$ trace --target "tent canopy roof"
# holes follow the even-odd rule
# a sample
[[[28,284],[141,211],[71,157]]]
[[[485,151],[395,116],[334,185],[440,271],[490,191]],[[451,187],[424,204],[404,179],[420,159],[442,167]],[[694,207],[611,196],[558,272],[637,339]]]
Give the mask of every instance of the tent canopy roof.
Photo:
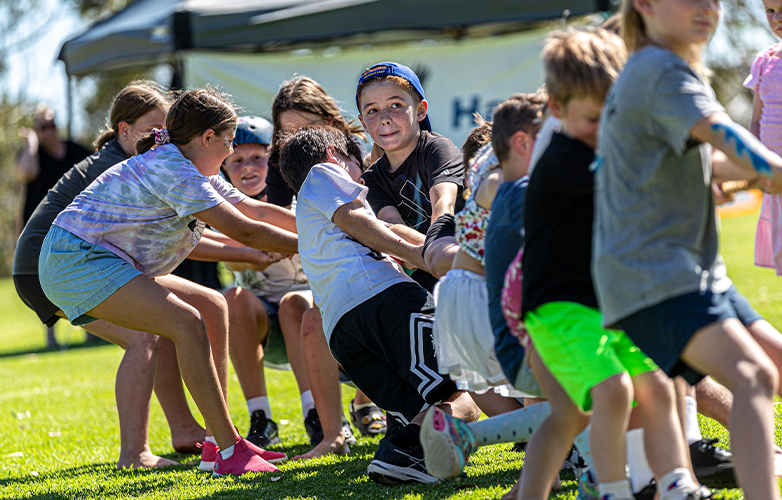
[[[175,51],[191,49],[204,50],[256,51],[282,50],[298,44],[313,44],[347,39],[365,34],[404,32],[409,38],[414,31],[425,37],[444,30],[456,33],[466,28],[493,23],[528,23],[561,17],[566,9],[572,16],[608,9],[609,0],[267,0],[232,0],[225,2],[210,0],[137,0],[121,11],[89,28],[86,32],[64,43],[59,55],[69,75],[81,75],[97,72],[148,66],[168,60]]]

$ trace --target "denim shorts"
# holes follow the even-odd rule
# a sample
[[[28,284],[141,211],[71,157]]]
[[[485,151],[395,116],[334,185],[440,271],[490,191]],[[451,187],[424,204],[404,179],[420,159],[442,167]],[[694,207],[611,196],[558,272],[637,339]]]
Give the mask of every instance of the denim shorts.
[[[626,335],[670,377],[681,376],[689,383],[693,385],[705,377],[681,360],[682,352],[697,331],[713,323],[725,321],[730,318],[736,318],[746,325],[755,318],[762,319],[743,296],[733,287],[726,293],[694,292],[669,299],[659,304],[637,312],[630,316],[617,322],[615,326],[625,331]]]
[[[747,298],[742,295],[737,289],[735,285],[732,285],[727,292],[725,292],[735,313],[735,317],[739,319],[744,326],[748,326],[757,321],[765,319],[762,315],[755,310]]]
[[[84,325],[97,319],[85,314],[101,303],[132,279],[143,274],[130,264],[112,252],[97,244],[92,244],[57,226],[52,226],[44,241],[39,261],[39,275],[42,288],[48,299],[62,310],[73,325]]]

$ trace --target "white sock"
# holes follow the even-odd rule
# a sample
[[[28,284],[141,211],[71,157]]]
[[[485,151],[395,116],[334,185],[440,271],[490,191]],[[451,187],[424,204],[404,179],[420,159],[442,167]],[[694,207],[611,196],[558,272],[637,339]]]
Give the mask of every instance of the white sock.
[[[626,434],[626,446],[630,480],[633,493],[637,493],[650,484],[654,476],[648,463],[644,443],[644,429],[631,429]]]
[[[208,442],[212,443],[216,445],[217,444],[215,439],[214,436],[206,436],[204,442]]]
[[[694,397],[685,396],[685,427],[688,444],[691,444],[702,439],[702,436],[700,431],[697,413],[697,403]]]
[[[267,419],[272,420],[272,414],[271,410],[268,396],[260,396],[246,400],[247,405],[249,414],[252,415],[253,412],[259,410],[263,410]]]
[[[629,481],[626,479],[612,482],[600,483],[598,485],[599,495],[602,500],[634,500]]]
[[[219,452],[224,461],[225,460],[230,459],[233,454],[235,445],[233,445]]]
[[[302,413],[305,419],[310,410],[315,408],[315,403],[311,391],[307,390],[300,394],[301,401]]]
[[[660,500],[683,500],[691,493],[699,489],[694,483],[689,469],[685,468],[677,468],[663,475],[658,483],[657,488],[660,494]]]

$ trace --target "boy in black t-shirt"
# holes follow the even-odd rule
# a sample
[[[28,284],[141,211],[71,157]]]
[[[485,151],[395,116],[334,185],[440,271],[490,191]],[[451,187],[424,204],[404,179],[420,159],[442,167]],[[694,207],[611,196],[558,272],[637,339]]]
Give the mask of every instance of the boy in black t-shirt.
[[[360,120],[376,145],[383,149],[384,155],[367,170],[363,177],[369,190],[367,199],[379,219],[395,225],[405,225],[420,233],[420,243],[424,243],[424,236],[432,221],[447,213],[452,214],[464,205],[460,195],[463,183],[464,171],[461,153],[451,140],[432,132],[427,114],[428,106],[423,89],[416,74],[406,66],[391,62],[383,62],[373,66],[363,73],[358,82],[356,97]],[[435,279],[429,275],[427,281],[416,279],[426,287],[428,280],[433,285]],[[422,271],[413,274],[415,280]]]

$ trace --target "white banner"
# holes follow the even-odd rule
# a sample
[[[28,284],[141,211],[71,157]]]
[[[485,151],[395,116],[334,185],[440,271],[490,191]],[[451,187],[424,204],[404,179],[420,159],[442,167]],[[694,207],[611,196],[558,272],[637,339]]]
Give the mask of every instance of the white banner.
[[[355,89],[360,74],[371,65],[383,61],[394,61],[410,66],[421,79],[429,105],[429,117],[434,131],[450,138],[460,147],[473,125],[472,114],[477,111],[489,120],[496,105],[516,92],[534,92],[544,82],[540,54],[545,31],[529,31],[507,35],[474,40],[434,42],[430,41],[343,48],[334,47],[312,51],[307,49],[279,54],[259,54],[196,52],[185,52],[185,82],[187,86],[217,85],[224,91],[233,95],[243,114],[255,114],[269,118],[272,101],[281,83],[296,74],[306,75],[318,81],[344,109],[346,117],[356,118]]]

